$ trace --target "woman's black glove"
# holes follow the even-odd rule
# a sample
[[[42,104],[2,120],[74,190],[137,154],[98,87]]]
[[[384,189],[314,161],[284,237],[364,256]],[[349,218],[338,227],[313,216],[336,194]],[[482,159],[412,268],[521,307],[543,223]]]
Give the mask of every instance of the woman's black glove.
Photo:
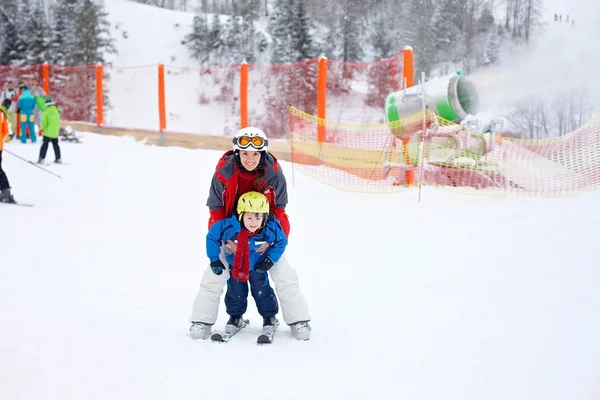
[[[217,261],[212,262],[211,261],[210,266],[214,274],[219,275],[221,275],[225,267],[221,260],[217,260]]]
[[[259,271],[260,272],[267,272],[273,265],[273,261],[268,257],[266,257],[265,260],[255,265],[255,270]]]

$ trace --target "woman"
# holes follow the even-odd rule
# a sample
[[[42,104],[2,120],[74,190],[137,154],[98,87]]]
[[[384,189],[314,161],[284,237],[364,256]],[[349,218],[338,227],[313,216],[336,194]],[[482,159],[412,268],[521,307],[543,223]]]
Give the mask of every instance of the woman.
[[[233,139],[233,149],[224,154],[217,165],[211,184],[207,205],[210,211],[209,228],[218,221],[234,215],[234,208],[239,197],[246,192],[255,191],[262,193],[268,198],[271,211],[279,221],[285,234],[289,237],[290,224],[285,209],[287,202],[287,186],[284,174],[275,157],[268,152],[268,140],[263,131],[257,128],[248,127],[240,130]],[[289,325],[293,336],[300,340],[308,340],[310,336],[310,316],[307,304],[300,290],[296,271],[291,268],[284,253],[280,259],[268,269],[276,288],[285,323]],[[220,275],[215,275],[209,266],[203,276],[192,310],[190,333],[193,339],[206,339],[210,334],[212,325],[216,322],[220,300],[224,286],[229,277],[229,270]],[[225,251],[236,251],[236,244],[230,241],[227,246],[222,246],[220,259],[226,266]],[[266,251],[266,246],[256,251]]]

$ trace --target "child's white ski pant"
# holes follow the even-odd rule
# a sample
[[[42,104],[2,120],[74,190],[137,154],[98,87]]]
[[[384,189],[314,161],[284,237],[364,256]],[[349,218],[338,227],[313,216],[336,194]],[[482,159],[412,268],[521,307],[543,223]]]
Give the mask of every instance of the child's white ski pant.
[[[308,306],[300,290],[298,276],[295,270],[290,266],[285,253],[284,253],[278,262],[274,264],[268,272],[275,287],[283,317],[284,322],[289,325],[301,321],[310,321]],[[213,274],[210,264],[203,274],[198,293],[194,302],[190,322],[202,322],[208,324],[214,324],[217,319],[221,296],[225,285],[230,276],[229,268],[220,275]],[[228,267],[222,247],[220,258],[223,264]]]

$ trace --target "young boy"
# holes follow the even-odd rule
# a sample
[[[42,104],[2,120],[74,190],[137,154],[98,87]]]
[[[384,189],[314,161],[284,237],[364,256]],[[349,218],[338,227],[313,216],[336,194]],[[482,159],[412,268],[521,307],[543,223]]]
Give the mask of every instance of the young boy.
[[[240,197],[237,204],[237,216],[233,216],[217,222],[212,226],[207,235],[206,248],[213,274],[221,275],[226,268],[220,257],[222,243],[229,243],[231,251],[225,253],[225,259],[230,267],[230,277],[227,282],[227,292],[225,297],[226,311],[230,317],[224,330],[228,333],[243,325],[243,314],[247,311],[248,281],[260,315],[263,317],[263,326],[266,330],[276,322],[275,316],[278,312],[278,303],[273,289],[270,285],[267,272],[281,257],[287,245],[287,239],[278,220],[269,214],[269,201],[263,194],[256,192],[247,192]],[[192,321],[190,332],[193,339],[205,339],[210,333],[211,326],[201,321]]]
[[[41,147],[39,156],[38,163],[43,163],[46,156],[49,142],[52,142],[55,156],[55,163],[61,164],[61,153],[59,145],[60,118],[60,112],[52,98],[48,96],[44,98],[45,108],[43,110],[43,114],[42,118],[41,129],[43,132],[43,143]]]

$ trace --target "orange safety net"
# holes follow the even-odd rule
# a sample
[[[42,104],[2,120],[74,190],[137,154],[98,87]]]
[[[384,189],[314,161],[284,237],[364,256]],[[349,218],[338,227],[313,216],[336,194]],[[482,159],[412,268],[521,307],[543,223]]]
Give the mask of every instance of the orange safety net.
[[[240,111],[239,107],[240,69],[239,64],[226,67],[204,68],[188,68],[172,66],[165,66],[165,95],[167,131],[176,132],[196,133],[222,135],[231,135],[239,129]]]
[[[155,131],[159,131],[158,92],[158,65],[146,65],[148,66],[126,67],[104,66],[104,75],[109,78],[104,80],[105,95],[109,100],[109,104],[104,106],[104,126],[110,126]]]
[[[50,65],[50,78],[49,93],[53,98],[61,110],[61,118],[65,120],[69,120],[93,123],[96,122],[97,111],[96,108],[96,66],[66,67],[62,66]],[[109,97],[108,99],[109,91],[104,91],[104,107],[110,107]],[[105,76],[105,82],[109,77]]]
[[[327,119],[333,119],[339,121],[362,123],[379,123],[384,122],[384,116],[383,107],[386,96],[392,92],[400,90],[403,86],[403,54],[399,53],[391,59],[387,60],[368,63],[347,63],[332,60],[328,61],[327,81]],[[293,103],[295,107],[303,109]],[[307,112],[312,112],[302,109]]]
[[[165,131],[221,135],[231,135],[246,123],[263,128],[273,139],[289,136],[288,107],[292,105],[311,113],[317,113],[317,102],[325,100],[326,106],[321,108],[322,117],[366,123],[384,121],[383,104],[388,93],[403,88],[404,52],[388,60],[370,63],[348,63],[333,61],[320,62],[316,59],[286,65],[247,65],[247,79],[241,76],[244,70],[241,64],[209,68],[190,68],[164,65],[164,86],[161,85],[160,65],[132,67],[104,66],[100,77],[96,76],[97,66],[68,67],[48,65],[50,93],[63,109],[63,119],[131,129],[161,131],[160,120],[164,114]],[[16,82],[36,78],[42,82],[43,65],[27,67],[0,67],[0,84],[10,77]],[[104,104],[98,103],[96,83],[102,84],[103,92],[99,95]],[[320,82],[325,91],[318,92]],[[98,113],[98,107],[102,107],[103,113]],[[327,79],[319,81],[319,77]]]
[[[288,109],[289,105],[295,105],[312,113],[316,111],[318,64],[317,58],[300,63],[281,65],[249,65],[248,80],[248,115],[249,125],[261,127],[272,138],[288,137]]]
[[[333,186],[352,191],[385,192],[401,190],[409,186],[430,185],[457,187],[474,190],[480,193],[506,193],[523,195],[552,196],[587,190],[600,190],[600,116],[568,135],[560,138],[540,140],[522,140],[503,138],[500,132],[477,133],[439,117],[429,110],[391,124],[354,124],[320,119],[290,106],[289,114],[293,165],[315,178]],[[319,124],[326,126],[326,140],[321,143],[316,138]]]

